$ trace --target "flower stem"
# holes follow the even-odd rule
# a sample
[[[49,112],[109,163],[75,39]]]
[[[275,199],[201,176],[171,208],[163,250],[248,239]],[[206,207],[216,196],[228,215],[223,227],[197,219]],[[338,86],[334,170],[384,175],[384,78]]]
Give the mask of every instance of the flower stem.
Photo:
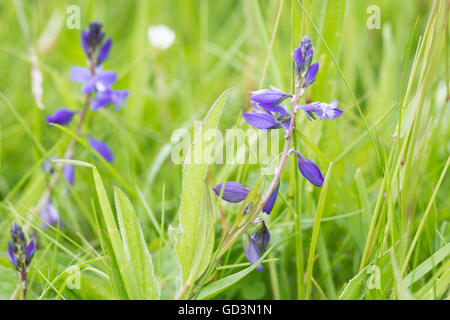
[[[65,163],[56,163],[57,170],[51,174],[50,180],[39,201],[35,209],[35,212],[40,212],[47,202],[48,203],[50,201],[51,191],[55,186],[60,176],[58,171],[62,169]],[[86,118],[91,102],[91,93],[86,95],[85,101],[76,127],[75,133],[78,137],[81,134],[82,128]],[[72,158],[77,141],[75,138],[71,138],[67,148],[64,154],[63,159],[70,159]],[[95,64],[91,62],[90,67],[91,74],[94,75],[95,71]]]

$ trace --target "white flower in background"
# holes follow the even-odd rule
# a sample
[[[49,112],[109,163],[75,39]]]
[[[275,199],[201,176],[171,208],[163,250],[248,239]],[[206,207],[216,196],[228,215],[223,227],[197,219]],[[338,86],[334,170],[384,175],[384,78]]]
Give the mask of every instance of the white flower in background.
[[[155,26],[150,26],[148,29],[148,38],[152,46],[164,50],[170,47],[173,43],[175,39],[175,34],[173,30],[172,30],[168,27],[164,25],[153,25]]]

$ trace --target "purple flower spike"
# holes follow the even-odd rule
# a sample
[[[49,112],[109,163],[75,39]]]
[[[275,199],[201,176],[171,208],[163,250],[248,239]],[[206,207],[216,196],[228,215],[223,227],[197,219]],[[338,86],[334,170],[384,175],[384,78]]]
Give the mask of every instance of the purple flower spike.
[[[299,75],[304,76],[304,74],[309,67],[313,57],[313,51],[311,42],[308,35],[305,35],[303,39],[301,41],[299,47],[294,50],[293,55],[295,65],[296,73]]]
[[[31,239],[26,249],[26,265],[29,265],[34,255],[36,250],[35,243],[34,239]]]
[[[305,78],[305,81],[303,85],[303,89],[307,87],[317,79],[315,78],[319,68],[319,63],[317,62],[313,64],[308,68]]]
[[[112,43],[112,39],[110,38],[108,38],[104,43],[99,50],[99,52],[97,62],[97,66],[102,64],[108,57],[109,53]]]
[[[275,202],[276,201],[280,185],[280,183],[278,183],[278,184],[270,196],[263,208],[262,211],[266,213],[266,214],[270,214],[274,206]]]
[[[89,136],[88,139],[89,145],[107,161],[109,162],[113,162],[114,161],[114,157],[111,150],[110,149],[106,144],[99,140],[92,138],[94,137]]]
[[[275,105],[279,103],[285,99],[293,96],[290,94],[284,93],[282,92],[278,89],[274,87],[271,87],[271,89],[265,89],[256,91],[252,91],[251,101],[255,102],[262,106],[262,107],[267,106],[271,106]]]
[[[63,170],[63,174],[66,180],[72,185],[74,184],[74,174],[75,168],[73,165],[69,164],[65,164]]]
[[[74,112],[70,110],[65,108],[61,108],[51,115],[46,117],[46,119],[49,124],[54,123],[61,125],[65,125],[69,123],[72,119],[75,113]]]
[[[8,258],[11,263],[17,271],[19,271],[22,277],[28,272],[28,267],[35,252],[36,251],[34,238],[27,244],[26,239],[21,227],[17,225],[14,221],[11,226],[10,232],[12,241],[8,241],[7,250],[8,254]]]
[[[233,181],[225,182],[225,186],[222,199],[228,202],[234,203],[238,203],[244,200],[247,196],[250,191],[249,189],[238,183]],[[222,188],[223,184],[221,183],[214,188],[212,189],[215,193],[216,195],[220,197],[222,190]]]
[[[299,152],[294,150],[293,153],[297,154],[298,166],[300,171],[305,178],[311,183],[316,186],[322,187],[324,180],[324,178],[320,170],[316,164],[310,160],[302,156]]]
[[[57,210],[51,203],[47,203],[43,208],[40,215],[41,219],[46,223],[41,223],[42,227],[46,230],[50,229],[48,225],[55,226],[57,226],[59,220],[59,227],[63,227],[63,222],[60,218]]]
[[[251,239],[250,236],[248,242],[249,240],[248,246],[245,252],[246,257],[248,261],[252,264],[254,264],[261,256],[260,252],[255,242],[252,237]],[[263,265],[260,263],[255,269],[258,271],[262,271],[263,269]]]

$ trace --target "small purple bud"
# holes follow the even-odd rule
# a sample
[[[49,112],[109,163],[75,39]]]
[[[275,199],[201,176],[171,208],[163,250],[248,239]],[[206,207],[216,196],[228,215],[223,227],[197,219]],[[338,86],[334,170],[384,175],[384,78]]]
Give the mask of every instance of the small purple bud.
[[[306,88],[316,80],[316,78],[315,78],[319,68],[319,63],[317,62],[313,64],[308,68],[305,78],[305,81],[303,85],[303,88]]]
[[[8,257],[11,264],[17,269],[17,266],[18,262],[16,257],[15,254],[17,252],[17,247],[15,252],[13,248],[15,248],[15,247],[12,243],[8,241],[7,251],[8,253]]]
[[[222,199],[228,202],[235,203],[237,203],[243,201],[247,196],[250,191],[250,190],[245,187],[237,182],[230,181],[225,183],[225,186]],[[213,190],[214,191],[216,195],[220,197],[223,184],[221,183],[211,190]]]
[[[53,123],[61,125],[65,125],[69,123],[72,119],[75,113],[72,111],[68,109],[64,108],[61,108],[51,115],[46,117],[46,119],[49,124]]]
[[[112,39],[110,38],[108,38],[101,47],[98,54],[97,65],[97,66],[102,64],[108,57],[109,53],[112,43]]]
[[[276,201],[280,185],[280,182],[279,182],[270,196],[263,208],[262,211],[266,213],[266,214],[270,214]]]
[[[108,162],[112,162],[114,161],[114,157],[111,150],[110,149],[106,144],[101,141],[89,136],[88,139],[89,145]]]
[[[27,267],[30,263],[34,255],[36,250],[35,246],[35,242],[34,239],[31,239],[26,249],[26,265]]]
[[[65,164],[63,170],[63,174],[66,180],[72,185],[74,184],[74,174],[75,168],[73,165],[69,164]]]
[[[300,171],[305,178],[314,185],[317,186],[321,187],[323,185],[324,179],[324,178],[320,170],[316,164],[310,160],[302,156],[299,152],[294,150],[293,152],[296,153],[298,162],[298,166]]]
[[[260,250],[262,252],[266,251],[268,245],[270,241],[270,235],[269,231],[266,226],[264,220],[260,219],[257,219],[256,221],[259,225],[260,223],[260,228],[255,232],[253,233],[252,238],[254,241],[256,245]]]
[[[48,225],[55,226],[57,226],[59,220],[59,226],[62,227],[64,226],[62,219],[60,219],[57,209],[50,203],[47,203],[43,208],[40,215],[41,219],[46,223],[41,223],[42,227],[46,230],[50,229]]]
[[[254,264],[261,256],[260,252],[255,242],[252,237],[251,239],[249,236],[248,242],[248,246],[245,252],[246,257],[248,261],[252,264]],[[263,265],[260,263],[256,268],[257,271],[262,271],[263,269]]]

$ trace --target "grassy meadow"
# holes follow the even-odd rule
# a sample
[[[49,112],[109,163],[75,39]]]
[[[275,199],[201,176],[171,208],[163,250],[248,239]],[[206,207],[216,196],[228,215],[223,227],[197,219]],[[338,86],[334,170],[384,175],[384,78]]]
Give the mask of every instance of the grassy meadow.
[[[449,0],[359,0],[244,0],[210,1],[204,0],[58,1],[0,0],[0,259],[0,299],[21,299],[21,282],[8,258],[7,245],[13,220],[22,227],[28,239],[35,238],[37,249],[29,268],[27,299],[341,299],[450,299],[450,183],[448,176],[450,145]],[[272,237],[263,260],[264,270],[258,273],[246,259],[242,235],[219,257],[214,255],[238,216],[240,205],[224,203],[209,190],[224,181],[237,181],[251,188],[261,182],[266,189],[270,180],[260,176],[261,164],[214,164],[201,168],[206,174],[191,171],[183,174],[182,165],[172,162],[173,132],[183,127],[194,135],[196,120],[224,131],[229,128],[250,128],[241,115],[250,109],[249,92],[273,86],[290,93],[294,87],[292,53],[305,34],[309,34],[320,68],[315,83],[308,88],[301,102],[337,100],[343,114],[338,119],[310,121],[299,112],[291,144],[320,167],[326,180],[322,188],[314,187],[298,173],[296,158],[289,157],[281,177],[281,188],[270,216],[261,213]],[[87,65],[79,37],[90,21],[99,21],[113,44],[104,68],[119,73],[114,88],[130,90],[125,108],[116,113],[113,106],[87,112],[78,136],[76,119],[66,126],[49,125],[45,118],[61,107],[81,111],[86,100],[78,85],[69,78],[70,67]],[[152,46],[147,35],[149,25],[166,24],[177,36],[167,50]],[[52,183],[52,177],[61,175],[60,163],[70,143],[74,143],[75,182],[73,186],[61,178]],[[38,208],[46,191],[64,226],[43,226]],[[115,157],[114,163],[106,162],[93,152],[87,141],[89,134],[107,143]],[[68,28],[68,6],[79,7],[81,30]],[[183,189],[193,203],[200,203],[198,211],[180,210]],[[48,174],[42,167],[51,159],[56,173]],[[232,89],[216,102],[222,111],[210,107],[228,89]],[[194,187],[194,180],[206,185],[205,189]],[[202,151],[194,145],[191,152]]]

